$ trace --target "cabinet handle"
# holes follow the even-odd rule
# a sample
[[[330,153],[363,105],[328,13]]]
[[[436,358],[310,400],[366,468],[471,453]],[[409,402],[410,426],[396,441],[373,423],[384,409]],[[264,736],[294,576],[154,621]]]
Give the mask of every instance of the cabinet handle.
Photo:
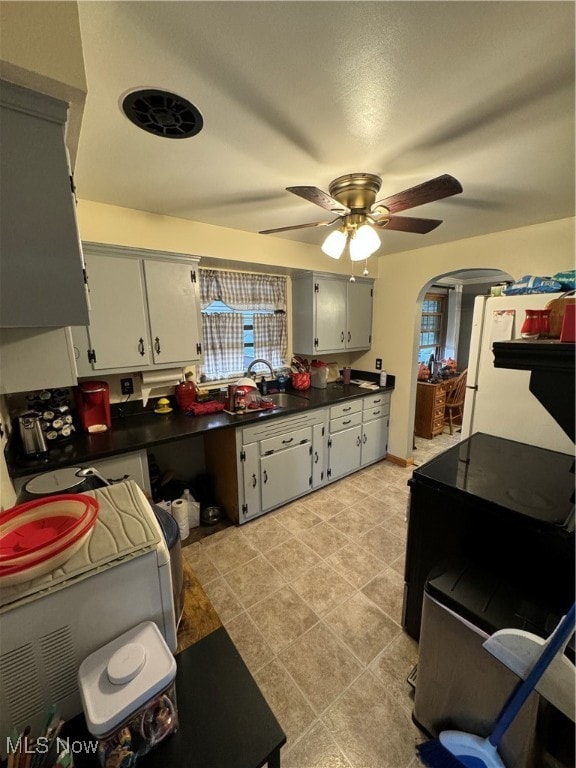
[[[265,469],[263,472],[264,484],[266,484],[268,480],[268,477],[267,472]]]
[[[345,336],[344,331],[342,331],[341,334],[341,342],[344,342]]]
[[[348,335],[347,339],[349,343],[351,340],[351,333],[349,330]]]
[[[364,433],[362,442],[365,444],[367,441],[367,437],[365,433]]]
[[[255,488],[257,484],[257,479],[255,474],[253,472],[252,479],[252,487]]]
[[[290,444],[293,440],[292,436],[291,438],[282,440],[282,443],[285,444]]]
[[[342,408],[343,412],[349,412],[351,409],[351,405],[350,407]]]
[[[359,447],[361,444],[361,439],[359,435],[357,436],[356,445]]]
[[[138,350],[140,355],[143,356],[145,355],[144,341],[142,337],[139,339],[138,346]]]
[[[373,411],[373,415],[375,416],[379,415],[381,411],[380,410],[380,409]]]
[[[380,397],[379,399],[377,399],[373,401],[373,405],[376,405],[380,403],[381,401]]]
[[[317,464],[319,460],[319,456],[317,451],[315,451],[314,456],[314,463]]]
[[[159,337],[156,337],[155,340],[155,350],[157,354],[160,354],[161,350]]]
[[[352,420],[345,420],[347,421],[343,421],[343,425],[347,425],[351,423]]]

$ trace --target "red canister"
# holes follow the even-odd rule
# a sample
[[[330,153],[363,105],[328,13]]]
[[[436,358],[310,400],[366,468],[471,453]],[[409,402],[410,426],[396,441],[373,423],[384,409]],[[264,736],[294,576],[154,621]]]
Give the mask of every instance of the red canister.
[[[197,401],[197,392],[198,394],[197,386],[193,380],[187,380],[175,386],[175,396],[178,407],[181,411],[186,411],[191,405]]]

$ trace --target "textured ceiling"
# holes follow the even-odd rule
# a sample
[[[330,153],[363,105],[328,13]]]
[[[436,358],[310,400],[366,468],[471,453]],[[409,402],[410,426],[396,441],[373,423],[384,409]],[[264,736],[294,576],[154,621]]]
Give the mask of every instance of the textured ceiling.
[[[374,172],[382,177],[381,198],[446,172],[457,177],[465,190],[461,195],[407,211],[403,214],[444,219],[443,225],[428,235],[384,231],[382,252],[392,253],[574,215],[574,2],[241,2],[169,2],[80,1],[79,8],[88,90],[75,176],[79,197],[251,232],[326,219],[324,210],[285,191],[289,185],[312,185],[327,190],[331,179],[348,172]],[[176,140],[155,137],[136,128],[118,107],[125,92],[144,87],[167,89],[192,101],[203,115],[204,128],[195,138]],[[275,236],[319,244],[328,231],[320,227]]]

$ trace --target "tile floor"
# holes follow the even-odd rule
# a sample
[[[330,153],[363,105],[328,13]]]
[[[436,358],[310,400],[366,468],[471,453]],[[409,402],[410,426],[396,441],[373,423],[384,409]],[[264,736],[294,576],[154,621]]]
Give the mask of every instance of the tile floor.
[[[282,768],[414,768],[420,765],[414,748],[423,737],[411,721],[412,697],[406,678],[417,659],[417,645],[400,627],[406,533],[405,514],[411,471],[383,461],[240,527],[231,527],[186,546],[183,551],[289,739],[282,751]],[[459,436],[441,435],[431,441],[416,439],[415,462],[420,464],[459,440]]]

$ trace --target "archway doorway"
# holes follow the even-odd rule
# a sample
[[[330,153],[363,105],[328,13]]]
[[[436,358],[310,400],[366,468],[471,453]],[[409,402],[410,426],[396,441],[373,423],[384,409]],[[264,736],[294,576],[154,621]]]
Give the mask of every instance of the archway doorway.
[[[482,295],[489,295],[491,286],[503,282],[512,282],[514,278],[506,272],[496,269],[470,268],[436,275],[423,285],[418,296],[418,309],[414,328],[413,349],[413,376],[411,392],[410,412],[411,424],[415,424],[417,417],[423,416],[419,406],[425,409],[424,422],[442,409],[441,401],[434,410],[434,392],[425,387],[418,388],[418,371],[421,362],[427,362],[432,354],[440,362],[449,358],[456,361],[456,368],[459,372],[468,368],[475,297]],[[449,431],[444,427],[442,415],[442,430],[438,432],[438,418],[434,436],[431,431],[421,430],[422,436],[416,436],[416,429],[412,430],[413,437],[412,441],[413,461],[420,465],[460,440],[460,432],[456,431],[454,435],[444,434]],[[427,400],[425,405],[418,401],[419,394]],[[430,311],[423,313],[423,307]]]

